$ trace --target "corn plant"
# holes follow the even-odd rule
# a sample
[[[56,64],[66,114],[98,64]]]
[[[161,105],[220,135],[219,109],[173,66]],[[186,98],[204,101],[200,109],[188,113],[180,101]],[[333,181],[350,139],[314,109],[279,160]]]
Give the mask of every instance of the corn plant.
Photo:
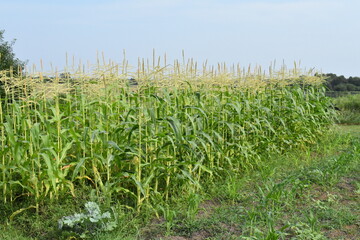
[[[332,122],[332,110],[328,108],[330,103],[321,84],[320,76],[303,76],[296,70],[288,71],[284,68],[277,73],[272,70],[268,76],[258,69],[245,71],[238,66],[229,69],[221,63],[217,68],[204,65],[200,71],[193,59],[182,65],[177,61],[171,66],[153,62],[152,66],[147,65],[140,59],[138,69],[131,73],[125,61],[122,66],[112,64],[102,66],[98,63],[90,74],[75,70],[72,78],[61,79],[58,74],[46,81],[43,73],[14,78],[5,72],[0,74],[6,95],[1,101],[0,114],[1,149],[0,153],[1,165],[0,195],[4,203],[15,201],[21,196],[32,198],[37,208],[45,198],[55,200],[64,194],[76,195],[76,190],[91,186],[99,197],[109,206],[114,200],[139,210],[145,205],[153,205],[152,201],[160,196],[165,200],[182,192],[190,194],[200,189],[203,183],[232,174],[238,174],[256,168],[273,152],[282,153],[292,148],[303,148],[315,142]],[[135,77],[136,85],[127,79]]]

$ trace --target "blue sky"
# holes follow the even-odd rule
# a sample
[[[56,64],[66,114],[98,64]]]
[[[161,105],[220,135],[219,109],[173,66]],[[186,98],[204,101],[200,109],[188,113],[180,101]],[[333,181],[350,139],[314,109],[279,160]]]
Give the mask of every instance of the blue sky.
[[[300,61],[303,68],[314,68],[326,73],[330,72],[347,76],[360,76],[360,0],[354,0],[247,0],[104,0],[64,0],[60,1],[28,0],[0,0],[0,29],[4,29],[6,40],[17,39],[14,49],[19,59],[29,59],[29,65],[38,64],[42,58],[46,69],[52,64],[60,69],[64,66],[66,53],[77,60],[95,62],[97,51],[104,52],[106,58],[121,62],[123,49],[125,49],[130,63],[135,65],[138,57],[151,57],[154,48],[159,56],[166,53],[169,59],[181,58],[181,51],[185,50],[186,57],[192,57],[200,62],[207,60],[214,65],[218,62],[239,63],[243,66],[259,64],[267,68],[272,61],[285,62],[290,67],[294,61]]]

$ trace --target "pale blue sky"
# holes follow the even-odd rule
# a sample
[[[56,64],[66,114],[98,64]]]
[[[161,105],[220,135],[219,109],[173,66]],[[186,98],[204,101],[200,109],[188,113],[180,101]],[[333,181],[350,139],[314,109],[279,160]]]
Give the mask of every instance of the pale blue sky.
[[[103,51],[106,57],[118,62],[122,61],[122,52],[125,48],[130,63],[136,63],[138,57],[151,57],[153,47],[160,56],[166,53],[170,59],[181,58],[181,52],[183,48],[187,57],[192,57],[200,62],[206,59],[211,63],[224,62],[229,64],[238,63],[244,66],[259,64],[267,68],[275,58],[278,63],[284,60],[290,66],[292,62],[301,60],[301,66],[308,69],[313,67],[326,73],[330,72],[347,76],[360,76],[360,0],[354,0],[237,0],[98,0],[63,0],[59,1],[41,0],[0,0],[0,29],[4,29],[6,40],[17,39],[14,49],[19,59],[28,59],[30,64],[38,64],[41,58],[48,69],[50,62],[61,69],[65,64],[65,55],[74,56],[78,60],[95,62],[97,51]]]

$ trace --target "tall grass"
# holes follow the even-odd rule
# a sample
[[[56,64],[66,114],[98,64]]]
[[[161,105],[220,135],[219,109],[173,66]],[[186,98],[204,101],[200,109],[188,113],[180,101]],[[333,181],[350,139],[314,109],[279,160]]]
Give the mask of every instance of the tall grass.
[[[229,174],[240,174],[266,162],[266,157],[274,152],[283,152],[291,148],[300,148],[315,142],[331,122],[332,111],[328,109],[329,101],[321,84],[322,79],[311,76],[301,76],[297,69],[292,70],[282,69],[278,72],[272,70],[266,76],[260,68],[244,70],[237,66],[230,67],[220,64],[216,68],[205,65],[199,70],[197,63],[191,60],[182,65],[176,60],[171,67],[165,62],[160,67],[160,60],[149,64],[140,59],[137,71],[131,72],[125,60],[121,66],[114,64],[95,66],[93,72],[85,74],[81,69],[74,70],[73,77],[62,79],[56,74],[52,82],[45,82],[43,73],[18,77],[10,76],[4,71],[0,74],[7,96],[1,101],[0,114],[1,149],[1,166],[0,195],[4,203],[11,202],[23,197],[32,198],[36,209],[46,199],[56,199],[65,194],[76,194],[75,190],[91,186],[92,192],[109,205],[114,201],[119,201],[128,206],[139,210],[144,206],[152,206],[160,199],[166,200],[175,194],[196,192],[204,181],[213,181]],[[138,85],[129,85],[129,77],[135,77]]]
[[[356,95],[348,95],[339,97],[334,99],[334,103],[342,110],[356,111],[360,111],[360,95],[358,94],[354,94]]]
[[[357,95],[347,95],[339,97],[333,99],[333,102],[337,108],[341,109],[339,110],[337,116],[337,122],[341,124],[360,124],[360,95],[356,94]]]

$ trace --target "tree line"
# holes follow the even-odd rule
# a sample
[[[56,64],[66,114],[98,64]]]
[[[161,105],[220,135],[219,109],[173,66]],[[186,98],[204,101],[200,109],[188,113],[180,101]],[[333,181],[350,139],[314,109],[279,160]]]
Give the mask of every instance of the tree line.
[[[338,76],[336,74],[330,73],[326,73],[328,74],[322,74],[322,75],[326,80],[325,84],[329,91],[360,91],[360,77],[351,77],[347,78],[342,75]]]

